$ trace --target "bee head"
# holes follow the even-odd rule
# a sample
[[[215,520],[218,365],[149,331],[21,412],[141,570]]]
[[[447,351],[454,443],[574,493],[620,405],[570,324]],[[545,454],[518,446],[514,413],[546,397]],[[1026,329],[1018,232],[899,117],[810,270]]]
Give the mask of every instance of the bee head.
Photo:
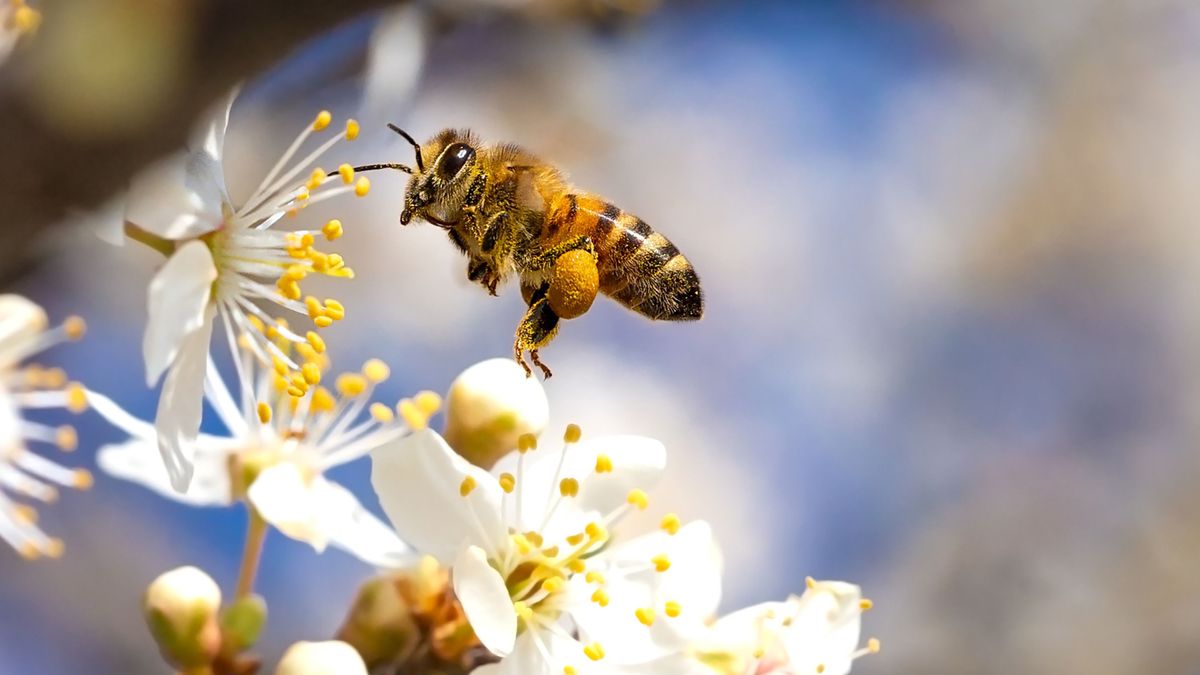
[[[465,191],[466,187],[463,177],[469,173],[465,169],[475,163],[478,141],[466,130],[445,129],[421,147],[416,144],[418,170],[414,172],[406,190],[405,211],[401,217],[402,224],[418,214],[425,216],[428,208],[433,205],[449,206],[455,202],[455,196]]]

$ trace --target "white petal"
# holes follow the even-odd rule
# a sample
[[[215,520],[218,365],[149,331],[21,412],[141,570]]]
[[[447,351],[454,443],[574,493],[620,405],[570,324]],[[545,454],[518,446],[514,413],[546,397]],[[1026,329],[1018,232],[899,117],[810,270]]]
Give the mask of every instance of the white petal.
[[[851,653],[857,650],[861,632],[861,592],[858,586],[843,582],[818,582],[799,598],[794,598],[788,601],[791,622],[781,635],[791,666],[798,668],[822,664],[830,675],[843,675],[851,670]]]
[[[0,369],[11,367],[16,361],[25,356],[26,349],[48,326],[48,318],[44,310],[37,304],[20,295],[4,294],[0,296]]]
[[[193,241],[183,245],[170,257],[151,282],[148,295],[148,320],[143,342],[143,348],[148,386],[153,386],[176,357],[185,338],[206,324],[211,332],[212,315],[209,311],[212,285],[217,277],[217,271],[210,251],[203,242]],[[203,372],[197,386],[202,387]]]
[[[486,553],[477,546],[464,546],[452,568],[454,591],[474,632],[484,646],[494,654],[503,657],[509,655],[513,650],[517,632],[517,616],[503,578],[488,562]]]
[[[222,162],[225,137],[232,106],[239,93],[239,88],[234,88],[224,97],[216,102],[200,117],[187,146],[193,153],[202,153],[218,163]]]
[[[329,543],[348,552],[371,565],[390,568],[410,566],[415,563],[416,555],[395,533],[392,528],[368,511],[348,489],[334,482],[318,477],[311,488],[320,517],[321,527],[325,530]]]
[[[323,552],[328,542],[328,535],[319,522],[318,507],[314,492],[296,464],[289,462],[281,462],[262,471],[248,489],[247,497],[263,519],[287,536],[309,544],[318,552]]]
[[[166,377],[159,402],[155,423],[158,434],[158,445],[172,485],[178,492],[186,492],[193,473],[192,457],[203,413],[203,380],[206,368],[215,310],[209,308],[199,329],[186,336]]]
[[[186,493],[179,493],[172,486],[155,442],[151,439],[130,441],[125,443],[104,446],[98,451],[97,462],[101,469],[112,476],[139,484],[167,498],[194,506],[225,506],[232,503],[229,480],[228,453],[224,451],[198,451],[195,458],[195,475]]]
[[[172,240],[190,239],[214,230],[221,225],[223,186],[213,184],[210,162],[196,155],[180,153],[151,165],[136,175],[130,185],[125,204],[125,220],[140,228],[160,237]]]
[[[372,452],[372,484],[384,510],[400,537],[419,551],[433,556],[444,563],[451,561],[465,542],[493,551],[506,535],[500,511],[502,491],[496,479],[486,472],[470,464],[454,453],[436,432],[424,429],[391,442]],[[474,480],[476,486],[466,499],[460,495],[460,486],[468,475]]]

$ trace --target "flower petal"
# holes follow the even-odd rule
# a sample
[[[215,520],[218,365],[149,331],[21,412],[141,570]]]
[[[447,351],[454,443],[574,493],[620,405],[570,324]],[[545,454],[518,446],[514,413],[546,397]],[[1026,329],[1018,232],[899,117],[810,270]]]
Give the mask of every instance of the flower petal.
[[[372,484],[384,510],[400,537],[419,551],[433,556],[444,563],[452,561],[464,543],[475,544],[490,552],[507,536],[500,513],[502,491],[496,479],[455,454],[436,432],[424,429],[391,442],[372,452]],[[468,476],[476,486],[466,498],[462,497],[459,490]]]
[[[517,634],[517,616],[503,578],[488,562],[486,553],[480,547],[467,545],[463,547],[452,568],[454,591],[474,632],[484,646],[494,654],[503,657],[508,656],[513,650]]]
[[[112,476],[141,485],[169,499],[194,506],[225,506],[232,503],[228,466],[228,451],[197,451],[195,458],[195,475],[185,494],[177,492],[172,486],[155,442],[151,440],[138,439],[123,443],[104,446],[98,451],[97,462],[101,469]]]
[[[203,412],[203,379],[206,370],[215,310],[209,307],[199,329],[186,335],[167,374],[160,397],[155,423],[158,434],[158,446],[172,485],[177,492],[186,492],[194,471],[192,458]]]
[[[188,142],[189,150],[195,153],[202,153],[219,164],[223,158],[223,147],[231,109],[239,93],[239,88],[235,87],[224,97],[214,103],[200,118]]]
[[[217,277],[217,270],[210,251],[203,242],[193,241],[183,245],[170,257],[151,282],[148,297],[148,320],[143,342],[143,348],[148,386],[154,386],[164,371],[177,357],[185,340],[200,328],[207,326],[206,332],[211,335],[212,315],[210,304],[212,286]],[[202,391],[204,372],[200,371],[200,379],[196,381],[197,388]]]
[[[152,234],[171,240],[190,239],[215,230],[221,224],[223,185],[213,185],[211,161],[197,155],[181,153],[159,161],[137,174],[131,182],[126,199],[124,220]]]
[[[347,488],[319,476],[314,480],[311,491],[319,517],[319,521],[327,536],[329,543],[350,553],[370,565],[390,568],[410,566],[416,563],[416,554],[396,534],[393,529],[366,509]]]
[[[861,631],[861,589],[850,583],[822,581],[814,583],[801,597],[789,599],[787,612],[792,621],[780,635],[792,669],[799,670],[806,667],[816,668],[820,664],[829,675],[843,675],[851,670],[852,653],[857,650]]]
[[[306,481],[299,467],[291,462],[281,462],[262,471],[254,480],[247,492],[247,496],[253,506],[266,521],[288,537],[310,544],[318,552],[323,552],[328,542],[328,534],[320,524],[314,490]]]
[[[24,357],[30,346],[48,326],[48,318],[45,312],[40,306],[23,296],[12,294],[1,294],[0,299],[0,369],[5,369],[15,365],[17,361]]]

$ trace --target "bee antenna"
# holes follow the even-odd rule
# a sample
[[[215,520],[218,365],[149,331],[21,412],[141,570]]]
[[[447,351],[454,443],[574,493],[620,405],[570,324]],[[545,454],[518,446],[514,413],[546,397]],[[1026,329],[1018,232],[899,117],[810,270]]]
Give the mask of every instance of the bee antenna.
[[[420,144],[414,140],[412,136],[394,124],[388,122],[387,127],[400,135],[405,139],[414,147],[417,167],[420,172],[424,173],[425,169],[423,165],[422,152]]]

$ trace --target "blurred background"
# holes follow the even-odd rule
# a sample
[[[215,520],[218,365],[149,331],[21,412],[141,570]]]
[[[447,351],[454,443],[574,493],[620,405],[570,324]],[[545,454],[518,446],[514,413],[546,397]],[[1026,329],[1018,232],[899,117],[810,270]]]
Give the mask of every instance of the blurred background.
[[[860,673],[1200,673],[1200,461],[1200,301],[1200,191],[1200,6],[1185,0],[782,0],[776,1],[460,0],[342,17],[314,35],[262,33],[283,57],[249,77],[232,117],[226,171],[232,190],[251,188],[318,108],[359,117],[365,132],[343,157],[355,162],[409,160],[410,149],[382,126],[390,120],[423,139],[445,126],[468,126],[490,139],[519,142],[565,169],[577,185],[606,196],[669,236],[695,263],[707,294],[707,317],[697,325],[652,324],[608,301],[570,323],[543,356],[556,374],[547,384],[554,428],[577,421],[587,434],[640,433],[664,440],[672,462],[656,503],[712,522],[727,554],[726,610],[800,591],[806,575],[855,581],[877,602],[863,624],[885,649],[854,667]],[[140,592],[163,569],[197,563],[228,588],[235,576],[246,518],[240,509],[199,510],[165,501],[143,488],[98,475],[96,487],[45,510],[44,527],[67,542],[64,559],[31,564],[0,550],[0,673],[165,673],[138,613]],[[328,333],[337,363],[353,368],[370,355],[386,359],[395,373],[380,393],[389,400],[425,388],[443,391],[458,371],[483,358],[506,355],[523,306],[515,286],[492,298],[465,279],[465,262],[434,227],[398,225],[404,176],[376,175],[371,196],[308,213],[314,224],[336,214],[348,227],[339,248],[359,275],[336,289],[350,316]],[[190,71],[174,37],[189,31],[188,10],[167,11],[151,0],[45,2],[43,27],[0,67],[0,139],[28,118],[94,150],[100,163],[125,161],[116,138],[163,98],[189,96],[187,73],[215,93],[226,70]],[[143,387],[140,345],[147,282],[162,258],[135,243],[112,248],[90,233],[108,184],[83,193],[67,179],[44,189],[66,220],[15,207],[3,291],[25,293],[58,317],[82,313],[92,328],[85,342],[57,348],[44,359],[149,418],[157,395]],[[273,612],[261,653],[272,663],[291,641],[329,637],[369,568],[336,550],[319,556],[303,545],[272,535],[259,581]],[[93,415],[80,420],[81,451],[69,459],[91,467],[95,447],[121,437]],[[80,26],[132,36],[77,62]],[[334,472],[374,509],[366,461]],[[101,165],[58,157],[83,175]],[[135,139],[133,155],[166,154]],[[263,3],[286,22],[284,3]]]

